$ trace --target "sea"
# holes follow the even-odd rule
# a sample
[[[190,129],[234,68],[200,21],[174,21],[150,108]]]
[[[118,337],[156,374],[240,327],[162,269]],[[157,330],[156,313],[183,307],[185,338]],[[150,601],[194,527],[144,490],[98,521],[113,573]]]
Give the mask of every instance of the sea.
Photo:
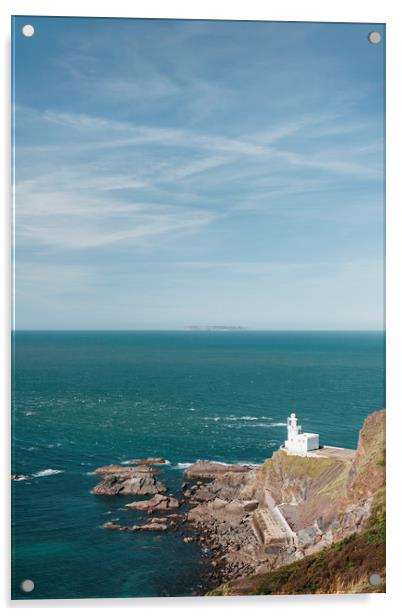
[[[93,496],[89,492],[99,479],[92,473],[98,466],[151,456],[166,458],[161,477],[173,495],[180,489],[186,467],[200,458],[221,462],[260,464],[272,454],[286,439],[286,419],[290,412],[296,412],[304,430],[319,433],[321,444],[355,449],[362,421],[370,413],[385,406],[385,337],[383,332],[140,331],[18,331],[13,333],[12,473],[32,475],[29,481],[12,481],[12,598],[17,599],[187,596],[203,594],[210,555],[197,543],[184,543],[180,532],[118,532],[101,528],[106,521],[129,525],[139,523],[145,514],[123,508],[133,497]],[[28,593],[21,590],[23,580],[33,580],[35,589]]]

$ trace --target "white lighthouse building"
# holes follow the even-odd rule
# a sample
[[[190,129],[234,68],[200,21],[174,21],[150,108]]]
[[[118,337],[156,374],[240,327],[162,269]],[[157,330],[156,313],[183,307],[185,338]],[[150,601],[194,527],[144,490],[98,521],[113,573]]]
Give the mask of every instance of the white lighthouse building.
[[[298,421],[295,413],[291,413],[287,420],[288,439],[285,442],[285,449],[290,453],[303,454],[313,450],[319,449],[319,435],[314,433],[308,433],[302,432],[302,427],[297,423]]]

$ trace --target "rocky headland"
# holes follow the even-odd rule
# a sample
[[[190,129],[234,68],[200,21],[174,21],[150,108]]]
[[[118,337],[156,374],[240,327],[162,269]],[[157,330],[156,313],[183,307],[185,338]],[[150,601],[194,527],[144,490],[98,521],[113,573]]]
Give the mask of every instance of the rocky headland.
[[[216,589],[213,594],[241,594],[267,592],[278,594],[285,592],[364,592],[371,589],[355,580],[367,576],[361,561],[378,570],[383,578],[385,574],[385,546],[382,531],[384,525],[385,443],[385,409],[368,415],[360,432],[356,451],[326,446],[305,456],[291,455],[281,448],[261,465],[233,465],[198,460],[185,471],[183,484],[179,494],[166,496],[167,488],[151,464],[161,464],[150,459],[138,460],[136,465],[128,467],[111,465],[96,470],[103,480],[92,490],[92,494],[113,495],[154,495],[149,499],[127,503],[126,507],[141,511],[150,516],[144,523],[131,526],[120,526],[107,521],[104,528],[127,531],[179,531],[185,542],[199,541],[209,552],[211,565],[207,587]],[[369,532],[374,533],[375,553],[364,556],[355,545],[353,553],[360,554],[360,565],[348,572],[350,579],[344,586],[342,580],[335,589],[315,580],[310,588],[288,590],[278,582],[278,573],[318,558],[318,572],[327,570],[321,556],[334,549],[338,559],[343,549],[351,550],[350,541]],[[267,582],[267,576],[278,572],[275,583]],[[336,571],[331,576],[338,579]]]

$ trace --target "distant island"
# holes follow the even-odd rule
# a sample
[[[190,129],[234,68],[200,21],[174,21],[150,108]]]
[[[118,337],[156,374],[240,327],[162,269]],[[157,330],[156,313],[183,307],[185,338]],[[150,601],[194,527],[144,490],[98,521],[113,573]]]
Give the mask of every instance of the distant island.
[[[246,328],[242,326],[217,325],[192,325],[184,327],[185,330],[200,331],[233,331],[246,330]]]

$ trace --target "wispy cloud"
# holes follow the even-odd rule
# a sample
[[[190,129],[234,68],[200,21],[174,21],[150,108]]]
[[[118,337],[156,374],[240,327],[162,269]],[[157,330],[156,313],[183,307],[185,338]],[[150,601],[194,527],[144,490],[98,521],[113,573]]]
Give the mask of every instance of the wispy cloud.
[[[96,20],[91,31],[79,20],[65,26],[58,20],[59,37],[53,36],[51,53],[44,54],[46,43],[17,67],[16,134],[16,231],[19,292],[32,291],[27,279],[39,281],[42,264],[50,262],[55,266],[47,270],[47,280],[66,277],[66,288],[74,288],[74,271],[81,270],[76,282],[97,297],[106,283],[114,288],[114,298],[125,294],[115,287],[116,279],[130,285],[146,298],[135,302],[147,316],[155,311],[155,321],[173,313],[176,295],[194,311],[194,320],[183,308],[174,318],[194,321],[202,304],[201,291],[217,296],[210,301],[217,319],[224,307],[261,312],[269,294],[282,293],[282,313],[288,296],[281,286],[323,285],[330,296],[325,276],[341,291],[350,292],[352,275],[342,269],[349,262],[355,277],[360,276],[366,290],[375,283],[369,273],[381,251],[383,162],[382,155],[381,81],[379,68],[362,71],[375,57],[345,30],[344,48],[335,47],[325,28],[317,24],[274,24]],[[36,79],[34,92],[25,86],[34,70]],[[146,289],[147,275],[160,294]],[[50,20],[39,29],[55,27]],[[244,298],[255,297],[252,308]],[[82,289],[88,306],[94,307]],[[114,45],[105,45],[111,36]]]
[[[153,236],[167,236],[203,228],[219,217],[241,210],[257,212],[287,195],[323,190],[328,184],[328,178],[292,177],[292,169],[300,167],[339,175],[354,176],[373,179],[376,173],[372,165],[365,165],[353,151],[347,156],[330,157],[332,152],[303,154],[283,149],[276,144],[289,136],[303,134],[311,128],[329,121],[331,115],[306,116],[273,126],[263,133],[229,137],[218,134],[208,134],[196,130],[141,126],[91,115],[47,110],[42,112],[21,108],[16,113],[34,116],[39,130],[57,125],[69,133],[67,143],[50,145],[53,156],[49,158],[46,144],[38,145],[38,156],[46,155],[46,163],[40,162],[40,174],[31,160],[32,150],[19,150],[20,163],[16,194],[19,205],[17,234],[20,241],[34,245],[77,250],[127,243],[134,248]],[[78,164],[77,160],[90,150],[95,156]],[[369,147],[357,146],[357,154],[364,158]],[[224,196],[230,194],[230,186],[236,186],[236,196],[228,200]],[[180,194],[184,190],[188,202],[180,201]]]

